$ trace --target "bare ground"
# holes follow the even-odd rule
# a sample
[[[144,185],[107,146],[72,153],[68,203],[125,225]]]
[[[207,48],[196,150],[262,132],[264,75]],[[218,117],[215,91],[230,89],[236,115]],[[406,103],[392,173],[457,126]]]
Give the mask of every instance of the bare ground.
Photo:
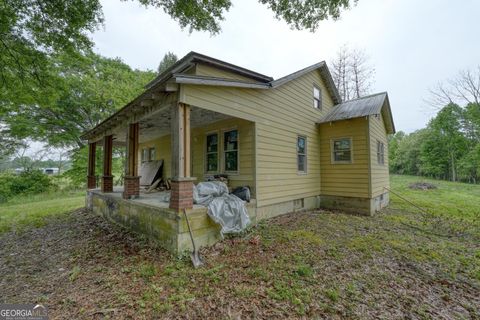
[[[17,303],[42,303],[48,307],[52,319],[111,318],[119,319],[158,318],[263,318],[440,319],[480,319],[480,239],[468,231],[456,236],[437,234],[407,223],[415,220],[411,213],[392,212],[371,218],[321,211],[289,214],[262,223],[240,237],[229,239],[202,251],[207,266],[196,270],[191,267],[188,258],[176,259],[161,249],[155,248],[146,241],[82,209],[69,213],[68,217],[52,218],[46,226],[17,233],[11,232],[0,235],[0,302]]]

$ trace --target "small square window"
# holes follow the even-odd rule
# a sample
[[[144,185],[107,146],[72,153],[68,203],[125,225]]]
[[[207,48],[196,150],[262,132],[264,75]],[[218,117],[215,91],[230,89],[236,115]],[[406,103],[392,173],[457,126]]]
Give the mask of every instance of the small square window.
[[[315,86],[313,88],[313,104],[314,108],[322,110],[321,99],[321,89]]]
[[[340,139],[336,139],[332,140],[332,162],[335,163],[351,163],[352,161],[352,142],[351,138],[342,138]]]
[[[307,172],[306,171],[306,157],[307,153],[306,138],[307,137],[299,136],[297,138],[297,171],[303,173]]]

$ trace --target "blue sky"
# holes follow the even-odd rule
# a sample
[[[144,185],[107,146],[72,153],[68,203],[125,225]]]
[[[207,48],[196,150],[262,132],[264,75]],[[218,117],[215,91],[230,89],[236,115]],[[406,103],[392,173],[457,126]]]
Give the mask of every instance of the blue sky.
[[[182,31],[176,22],[172,20],[161,10],[141,7],[136,1],[102,0],[105,19],[105,25],[92,35],[97,52],[108,57],[119,57],[134,68],[145,69],[155,69],[166,51],[172,51],[180,57],[191,51],[197,51],[277,78],[322,60],[331,61],[339,47],[344,44],[364,49],[370,57],[371,64],[375,66],[376,72],[373,91],[388,91],[397,129],[410,132],[423,127],[434,112],[423,100],[428,97],[428,90],[440,81],[453,77],[461,70],[480,66],[480,20],[478,16],[480,9],[480,1],[472,0],[453,1],[441,0],[359,0],[357,5],[344,13],[340,20],[323,22],[315,33],[291,30],[285,22],[276,20],[272,12],[254,0],[232,0],[233,5],[222,23],[222,32],[216,36],[201,32],[189,34],[188,30]]]

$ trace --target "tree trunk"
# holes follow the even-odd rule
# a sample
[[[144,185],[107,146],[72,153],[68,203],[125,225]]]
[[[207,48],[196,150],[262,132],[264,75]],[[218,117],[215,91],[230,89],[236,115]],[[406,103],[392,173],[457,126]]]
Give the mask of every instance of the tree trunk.
[[[456,176],[455,159],[453,153],[451,153],[451,160],[452,176],[452,181],[456,182],[457,178]]]

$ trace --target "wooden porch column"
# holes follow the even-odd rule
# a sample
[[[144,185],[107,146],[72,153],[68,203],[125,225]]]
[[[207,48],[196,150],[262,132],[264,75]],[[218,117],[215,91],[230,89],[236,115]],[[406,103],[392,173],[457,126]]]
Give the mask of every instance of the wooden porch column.
[[[172,158],[172,178],[170,204],[170,208],[179,210],[193,207],[193,183],[195,178],[190,177],[190,106],[180,103],[172,108],[171,126]]]
[[[113,136],[109,135],[104,137],[103,142],[104,153],[103,164],[103,172],[101,190],[103,192],[113,192],[113,185],[112,166],[112,162],[113,140]]]
[[[95,174],[96,156],[96,142],[92,142],[94,143],[89,143],[88,161],[87,180],[87,187],[88,189],[92,189],[96,188],[96,178]]]
[[[124,187],[123,198],[125,199],[138,198],[140,191],[140,176],[138,176],[138,156],[139,134],[139,123],[133,123],[129,125],[127,135],[127,148],[126,152],[127,158],[125,170]]]

